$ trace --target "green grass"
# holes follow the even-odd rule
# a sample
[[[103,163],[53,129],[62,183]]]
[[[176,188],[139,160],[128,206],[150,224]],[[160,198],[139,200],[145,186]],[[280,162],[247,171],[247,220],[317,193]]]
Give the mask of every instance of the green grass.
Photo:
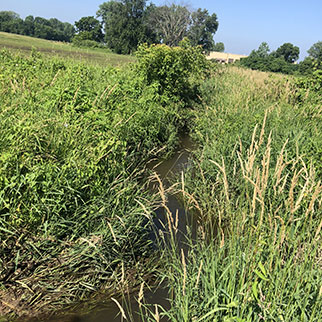
[[[52,313],[69,304],[74,304],[100,294],[117,296],[123,288],[130,289],[150,278],[157,253],[150,240],[154,210],[160,203],[160,197],[149,189],[149,177],[146,165],[152,158],[168,156],[176,147],[178,136],[186,121],[189,99],[177,91],[172,81],[161,82],[156,76],[151,81],[149,65],[157,73],[159,65],[155,66],[156,58],[168,61],[169,74],[178,74],[177,69],[185,68],[184,87],[190,94],[190,87],[196,89],[198,82],[190,77],[197,61],[207,63],[199,49],[172,49],[161,46],[152,49],[141,48],[139,62],[118,67],[104,66],[49,56],[35,51],[23,55],[4,50],[0,52],[0,291],[0,315],[12,316],[31,315],[35,316],[42,312]],[[167,60],[174,52],[181,61],[179,67],[176,59]]]
[[[160,307],[153,307],[154,316],[139,304],[145,314],[141,320],[157,321],[160,314],[172,321],[322,321],[322,241],[321,237],[322,225],[322,134],[321,106],[302,90],[299,100],[295,79],[234,68],[217,67],[207,79],[197,80],[204,62],[195,49],[169,49],[163,45],[140,50],[141,60],[135,65],[125,65],[119,68],[50,56],[33,51],[17,55],[7,50],[0,52],[0,282],[1,314],[21,315],[32,307],[34,314],[59,308],[110,290],[115,294],[141,284],[156,268],[149,235],[155,207],[166,204],[166,194],[161,186],[159,195],[149,192],[145,166],[152,157],[165,156],[175,149],[180,128],[188,129],[197,146],[188,169],[169,191],[176,194],[197,219],[196,236],[188,233],[184,250],[179,249],[176,240],[177,220],[168,212],[169,239],[159,248],[165,252],[158,254],[158,277],[168,285],[172,308],[166,312]],[[178,69],[185,69],[184,79],[177,79]],[[180,82],[184,91],[178,93],[174,79]],[[169,63],[165,72],[164,61]]]
[[[199,147],[194,153],[191,167],[178,184],[183,188],[177,192],[184,199],[187,209],[192,209],[198,216],[197,239],[187,236],[188,250],[180,251],[174,242],[165,252],[164,264],[166,268],[159,275],[168,282],[172,305],[171,310],[162,313],[173,321],[322,321],[322,241],[321,237],[322,219],[322,189],[321,144],[322,122],[319,109],[307,102],[297,103],[294,95],[292,83],[284,77],[232,68],[217,71],[203,86],[204,107],[196,109],[194,121],[190,125],[192,135]],[[169,232],[175,233],[175,223]]]
[[[34,52],[26,57],[3,50],[0,54],[0,210],[0,298],[11,304],[14,293],[18,294],[14,305],[0,306],[0,312],[21,315],[26,309],[31,314],[58,309],[63,304],[73,303],[84,299],[94,292],[113,290],[114,295],[124,286],[113,285],[121,274],[124,282],[135,284],[142,272],[147,273],[153,253],[148,235],[157,197],[149,193],[144,171],[147,160],[174,148],[176,141],[178,111],[170,104],[169,108],[160,105],[152,90],[147,90],[130,66],[122,68],[90,66],[81,62],[50,58]]]
[[[130,56],[114,54],[104,49],[90,49],[78,48],[69,43],[66,43],[41,39],[9,33],[0,32],[0,50],[5,48],[16,52],[20,52],[24,54],[29,55],[32,49],[41,52],[47,56],[53,56],[72,59],[98,65],[105,66],[109,65],[116,66],[121,66],[135,61],[135,58]]]

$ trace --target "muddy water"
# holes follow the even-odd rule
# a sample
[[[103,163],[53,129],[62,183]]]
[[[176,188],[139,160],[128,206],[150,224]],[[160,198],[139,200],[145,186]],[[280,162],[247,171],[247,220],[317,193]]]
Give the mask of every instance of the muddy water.
[[[171,176],[177,175],[186,169],[189,164],[189,152],[194,148],[193,143],[188,135],[181,135],[180,140],[180,146],[172,158],[168,160],[157,160],[151,161],[148,165],[149,169],[156,172],[160,178],[164,186],[168,187]],[[50,322],[62,321],[67,322],[120,322],[125,321],[121,314],[117,304],[112,301],[107,302],[95,307],[91,313],[84,315],[73,314],[69,317],[53,319]],[[178,215],[179,220],[178,225],[177,243],[179,243],[179,248],[185,248],[184,239],[187,227],[193,224],[185,210],[174,196],[168,194],[167,199],[167,206],[173,215]],[[145,300],[147,304],[156,304],[160,305],[167,310],[170,306],[168,299],[168,290],[161,286],[153,290],[144,292]],[[132,317],[129,321],[139,322],[143,320],[138,313],[139,307],[137,302],[138,294],[130,294],[126,300],[119,300],[128,317],[128,312],[131,312]],[[156,218],[154,222],[155,227],[155,231],[163,230],[167,220],[165,216],[164,208],[160,208],[156,210]],[[166,319],[160,319],[160,321],[169,321]],[[157,237],[151,235],[152,240]],[[157,188],[152,185],[151,189]]]

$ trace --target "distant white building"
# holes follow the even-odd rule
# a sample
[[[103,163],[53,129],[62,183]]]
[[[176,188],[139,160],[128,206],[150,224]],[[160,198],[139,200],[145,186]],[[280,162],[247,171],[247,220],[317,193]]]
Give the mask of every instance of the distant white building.
[[[219,52],[210,52],[210,54],[205,57],[208,59],[212,59],[220,63],[234,63],[236,60],[240,60],[242,58],[249,57],[245,55],[240,55],[227,53]]]

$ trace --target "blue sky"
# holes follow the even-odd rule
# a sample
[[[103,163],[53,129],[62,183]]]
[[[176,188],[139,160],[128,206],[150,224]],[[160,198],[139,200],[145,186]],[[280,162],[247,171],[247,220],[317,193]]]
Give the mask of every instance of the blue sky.
[[[219,21],[219,28],[215,36],[215,42],[223,41],[227,52],[242,54],[249,54],[252,49],[257,49],[261,42],[266,41],[273,51],[285,42],[290,42],[300,47],[301,53],[301,58],[308,56],[306,52],[316,41],[322,41],[322,0],[308,0],[304,1],[294,0],[232,0],[228,1],[194,0],[183,1],[192,9],[205,8],[211,13],[216,13]],[[29,14],[49,18],[54,17],[72,23],[84,16],[95,15],[99,6],[105,0],[57,0],[53,1],[39,0],[0,0],[0,10],[11,10],[20,14],[23,18]],[[164,4],[164,0],[151,1],[157,5]]]

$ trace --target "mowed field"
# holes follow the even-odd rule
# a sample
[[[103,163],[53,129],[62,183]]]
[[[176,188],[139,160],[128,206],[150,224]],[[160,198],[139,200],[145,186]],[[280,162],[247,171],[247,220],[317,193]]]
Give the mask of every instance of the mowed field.
[[[29,54],[33,49],[50,56],[57,56],[75,59],[81,61],[89,62],[90,64],[109,65],[117,66],[132,62],[136,59],[130,56],[114,54],[104,49],[96,49],[78,48],[69,43],[45,40],[21,35],[0,32],[0,50],[7,49],[13,51],[17,51],[23,54]]]

